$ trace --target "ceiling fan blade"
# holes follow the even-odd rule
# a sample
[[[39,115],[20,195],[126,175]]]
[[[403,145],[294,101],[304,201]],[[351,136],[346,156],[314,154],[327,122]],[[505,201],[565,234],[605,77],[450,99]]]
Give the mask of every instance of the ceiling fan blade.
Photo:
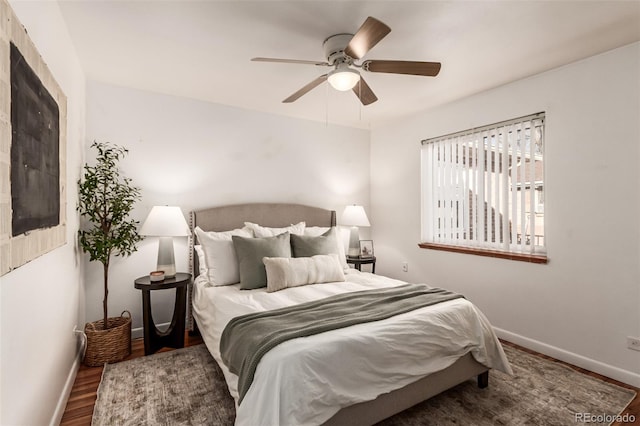
[[[344,53],[354,59],[360,59],[392,30],[387,25],[372,17],[368,17],[352,38],[346,48]]]
[[[362,68],[367,71],[384,73],[405,74],[423,76],[437,76],[441,68],[441,63],[437,62],[400,61],[390,60],[367,60],[362,63]]]
[[[260,57],[256,57],[251,59],[251,61],[262,62],[288,63],[297,64],[313,65],[320,66],[329,66],[328,62],[320,61],[300,60],[290,59],[270,58]]]
[[[285,103],[289,103],[293,102],[327,80],[327,73],[317,78],[300,89],[281,102]]]
[[[368,105],[378,100],[378,99],[364,79],[361,77],[358,83],[354,86],[352,90],[360,100],[363,105]]]

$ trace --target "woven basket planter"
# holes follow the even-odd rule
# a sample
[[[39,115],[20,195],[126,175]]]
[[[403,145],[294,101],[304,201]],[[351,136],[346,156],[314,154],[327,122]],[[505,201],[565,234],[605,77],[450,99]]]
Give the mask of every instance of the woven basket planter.
[[[104,319],[88,323],[85,326],[84,331],[87,337],[87,346],[84,359],[84,364],[88,366],[100,366],[106,363],[114,363],[122,360],[131,354],[131,315],[129,311],[123,311],[120,317],[112,317],[107,319],[108,328],[103,330]],[[127,318],[123,315],[128,314]]]

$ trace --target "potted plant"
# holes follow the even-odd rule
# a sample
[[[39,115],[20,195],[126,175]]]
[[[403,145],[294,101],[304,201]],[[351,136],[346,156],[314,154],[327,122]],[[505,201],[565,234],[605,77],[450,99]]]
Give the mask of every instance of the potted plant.
[[[129,217],[136,201],[140,200],[140,189],[132,185],[131,179],[121,176],[118,163],[129,151],[122,147],[94,141],[91,147],[96,149],[98,153],[95,165],[84,164],[84,177],[78,181],[79,190],[78,211],[86,223],[78,232],[80,247],[90,255],[90,261],[102,262],[104,283],[103,319],[85,324],[85,331],[87,338],[87,349],[85,353],[85,364],[92,366],[101,365],[107,362],[115,362],[123,359],[131,353],[131,316],[125,317],[123,312],[120,317],[108,318],[108,279],[111,256],[128,256],[137,250],[136,243],[142,239],[137,230],[138,222]]]

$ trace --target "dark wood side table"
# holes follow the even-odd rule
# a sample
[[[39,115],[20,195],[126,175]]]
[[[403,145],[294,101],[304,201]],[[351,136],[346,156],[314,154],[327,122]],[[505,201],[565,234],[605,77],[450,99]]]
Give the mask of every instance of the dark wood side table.
[[[186,299],[187,287],[191,280],[191,275],[187,273],[177,273],[175,277],[156,282],[151,282],[149,276],[141,277],[135,280],[135,288],[142,290],[143,314],[144,339],[145,355],[154,353],[163,347],[184,348],[185,323],[186,315]],[[156,290],[166,290],[176,288],[175,303],[173,317],[169,328],[164,332],[159,331],[153,321],[151,309],[151,291]]]
[[[375,273],[376,256],[375,258],[375,256],[363,258],[359,257],[353,257],[347,256],[346,261],[349,264],[353,264],[355,268],[359,271],[363,270],[361,269],[362,265],[371,264],[372,266],[372,273],[376,274]]]

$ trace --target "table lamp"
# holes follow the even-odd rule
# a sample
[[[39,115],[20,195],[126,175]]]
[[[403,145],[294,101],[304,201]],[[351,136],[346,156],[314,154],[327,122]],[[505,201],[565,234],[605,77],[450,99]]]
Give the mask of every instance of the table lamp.
[[[140,229],[140,234],[146,236],[153,236],[160,237],[158,250],[157,267],[157,271],[164,271],[164,276],[167,278],[175,277],[176,273],[174,250],[173,241],[173,237],[184,236],[189,236],[190,232],[189,228],[180,208],[176,206],[154,206]]]
[[[351,228],[349,243],[348,256],[353,257],[358,257],[360,253],[359,240],[359,227],[366,227],[371,226],[363,207],[355,204],[346,207],[342,215],[341,221],[341,225],[350,226]]]

